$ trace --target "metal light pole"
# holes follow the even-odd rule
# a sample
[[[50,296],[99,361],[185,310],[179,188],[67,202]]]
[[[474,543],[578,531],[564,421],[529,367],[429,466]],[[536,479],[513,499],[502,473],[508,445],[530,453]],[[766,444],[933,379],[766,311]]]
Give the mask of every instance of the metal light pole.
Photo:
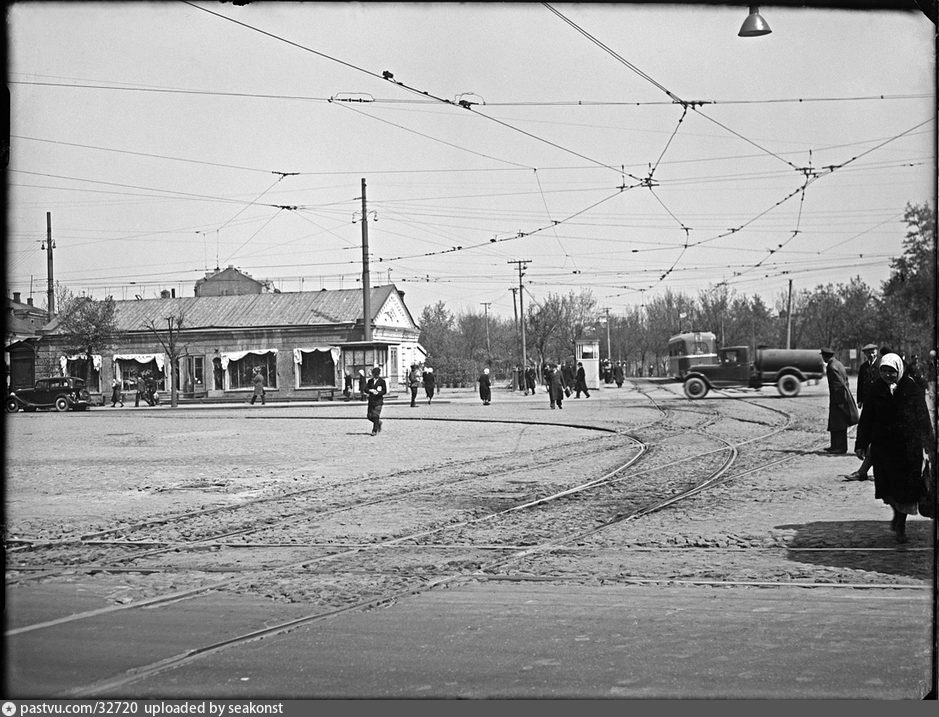
[[[491,302],[480,302],[484,306],[485,316],[486,339],[487,347],[487,355],[488,361],[491,365],[491,356],[490,335],[489,331],[488,308],[491,304]]]

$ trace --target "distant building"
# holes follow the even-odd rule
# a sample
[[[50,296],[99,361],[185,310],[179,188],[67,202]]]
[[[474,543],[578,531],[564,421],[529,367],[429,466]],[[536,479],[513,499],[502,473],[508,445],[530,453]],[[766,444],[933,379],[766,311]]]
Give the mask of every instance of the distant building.
[[[42,327],[47,323],[48,317],[47,310],[34,306],[32,297],[27,298],[26,303],[21,302],[21,292],[13,292],[12,299],[8,298],[5,319],[4,368],[6,385],[15,387],[32,386],[35,381],[35,366],[36,348]]]
[[[241,401],[251,394],[253,368],[260,367],[265,378],[269,399],[303,399],[342,389],[344,372],[369,371],[377,365],[389,379],[389,390],[405,379],[410,364],[423,362],[426,352],[418,342],[420,331],[404,301],[404,294],[392,284],[371,288],[371,341],[364,341],[363,299],[361,289],[236,294],[116,301],[116,327],[123,337],[119,346],[90,358],[93,364],[91,392],[99,392],[117,377],[126,391],[132,391],[138,373],[149,371],[157,378],[159,391],[169,391],[175,380],[182,396]],[[89,356],[69,354],[65,337],[56,333],[60,324],[56,318],[43,329],[39,347],[43,361],[60,366],[62,374],[84,377]],[[180,317],[184,317],[178,343],[183,350],[177,366],[171,367],[162,343],[145,325],[152,321],[158,327],[167,326],[167,317]]]
[[[259,281],[230,265],[225,269],[216,271],[211,273],[207,273],[205,277],[196,281],[194,295],[198,297],[247,295],[271,292],[272,286],[270,282]]]

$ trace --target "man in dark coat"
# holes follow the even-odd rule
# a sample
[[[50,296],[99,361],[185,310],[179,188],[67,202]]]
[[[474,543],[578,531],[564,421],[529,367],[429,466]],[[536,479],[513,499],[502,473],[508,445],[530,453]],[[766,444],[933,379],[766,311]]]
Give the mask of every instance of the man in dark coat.
[[[550,402],[551,409],[562,409],[565,395],[565,389],[568,385],[560,368],[553,364],[547,364],[544,374],[544,378]]]
[[[525,385],[526,387],[525,395],[534,395],[536,386],[536,372],[533,365],[529,365],[524,374]]]
[[[613,369],[613,378],[618,388],[621,388],[624,382],[625,377],[625,373],[624,368],[622,362],[618,361]]]
[[[575,398],[579,398],[582,391],[585,395],[588,399],[590,395],[587,385],[585,371],[582,362],[578,362],[577,365],[576,375],[574,389],[576,393]]]
[[[371,372],[373,376],[367,380],[365,390],[367,397],[367,419],[372,422],[373,428],[371,435],[374,436],[381,432],[382,426],[381,414],[383,407],[384,397],[387,393],[387,384],[384,378],[381,377],[381,369],[378,367],[374,367]]]
[[[826,365],[826,373],[829,390],[829,413],[827,430],[831,433],[830,446],[823,451],[830,454],[846,454],[848,449],[847,434],[848,427],[858,422],[857,408],[850,390],[847,373],[843,364],[835,356],[831,348],[822,348],[821,352],[822,358]]]
[[[864,403],[873,385],[874,381],[878,379],[878,348],[875,344],[871,343],[864,346],[862,350],[866,360],[858,367],[857,396],[857,404],[859,408],[863,408]]]

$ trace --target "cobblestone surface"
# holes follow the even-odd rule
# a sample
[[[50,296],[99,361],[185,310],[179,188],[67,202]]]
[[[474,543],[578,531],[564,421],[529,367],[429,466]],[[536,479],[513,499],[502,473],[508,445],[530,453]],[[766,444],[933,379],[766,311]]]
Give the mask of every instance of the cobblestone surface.
[[[448,389],[432,404],[411,408],[403,398],[386,403],[384,433],[372,438],[362,404],[332,403],[213,407],[94,409],[85,414],[36,413],[7,416],[6,539],[52,540],[111,529],[184,512],[240,504],[285,492],[310,489],[304,500],[327,501],[332,493],[369,478],[405,488],[469,463],[469,474],[483,477],[497,466],[525,465],[558,451],[578,457],[566,463],[560,458],[534,478],[524,474],[481,489],[478,483],[460,500],[439,507],[418,499],[392,510],[376,506],[348,521],[335,515],[309,535],[299,523],[291,539],[301,543],[325,532],[334,543],[364,541],[429,519],[445,525],[473,503],[481,511],[521,500],[533,486],[556,484],[562,475],[594,477],[613,457],[595,449],[615,430],[638,435],[668,412],[672,427],[692,426],[710,418],[709,433],[742,444],[791,418],[791,429],[771,439],[773,451],[753,451],[714,486],[668,508],[618,523],[563,549],[539,552],[496,571],[502,578],[527,576],[593,584],[616,582],[815,583],[929,586],[935,570],[934,523],[917,515],[909,520],[910,543],[898,547],[888,527],[890,509],[873,498],[873,482],[846,482],[841,477],[859,467],[857,458],[806,452],[826,446],[827,391],[823,385],[809,386],[795,399],[779,399],[772,389],[734,394],[739,399],[754,399],[763,406],[716,395],[692,403],[683,398],[680,385],[647,382],[599,389],[587,399],[565,401],[563,411],[551,411],[543,391],[532,398],[496,388],[491,406],[482,406],[471,390]],[[291,576],[266,572],[272,553],[261,551],[216,554],[214,565],[258,572],[240,583],[241,588],[280,600],[311,600],[334,605],[415,584],[393,572],[416,569],[413,555],[374,555],[359,566],[373,575],[371,582],[351,573],[326,577],[321,569]],[[188,576],[126,577],[127,587],[114,591],[116,602],[219,578],[199,570],[213,565],[204,552],[167,562],[193,571]],[[417,561],[428,576],[462,560],[458,552]],[[496,525],[475,537],[494,544],[521,539]],[[466,548],[463,562],[470,565],[487,558]],[[260,533],[251,540],[286,539],[282,531],[276,536]]]

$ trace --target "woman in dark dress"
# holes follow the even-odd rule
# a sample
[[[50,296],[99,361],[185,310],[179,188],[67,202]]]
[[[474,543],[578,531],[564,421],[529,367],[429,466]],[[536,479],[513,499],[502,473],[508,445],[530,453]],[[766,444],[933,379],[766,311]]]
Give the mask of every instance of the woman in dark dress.
[[[923,389],[910,376],[905,374],[903,361],[897,354],[891,353],[882,357],[879,369],[880,379],[874,383],[866,397],[858,426],[855,452],[863,461],[870,451],[874,473],[875,497],[890,505],[894,514],[890,525],[900,543],[906,543],[906,516],[918,513],[918,504],[925,496],[926,486],[923,476],[924,459],[928,458],[935,466],[935,445],[934,436]]]
[[[479,388],[479,394],[482,401],[483,405],[490,405],[491,399],[491,380],[489,375],[490,371],[486,367],[478,378]]]

